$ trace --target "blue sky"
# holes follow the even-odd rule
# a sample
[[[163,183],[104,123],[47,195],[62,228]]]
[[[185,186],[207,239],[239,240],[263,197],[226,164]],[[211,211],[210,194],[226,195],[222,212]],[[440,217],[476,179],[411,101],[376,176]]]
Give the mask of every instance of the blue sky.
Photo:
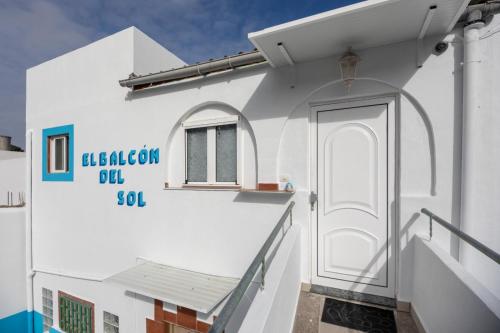
[[[14,144],[24,147],[25,142],[25,72],[28,68],[133,25],[137,27],[188,63],[219,57],[251,49],[247,34],[270,26],[329,10],[360,1],[352,0],[338,0],[324,1],[316,0],[290,1],[256,0],[252,1],[238,0],[100,0],[0,0],[0,85],[0,134],[12,136]]]

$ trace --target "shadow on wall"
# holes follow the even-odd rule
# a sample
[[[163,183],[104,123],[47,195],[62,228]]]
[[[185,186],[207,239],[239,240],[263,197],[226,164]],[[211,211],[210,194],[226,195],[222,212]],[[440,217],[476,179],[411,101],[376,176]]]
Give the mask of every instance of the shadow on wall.
[[[283,127],[278,158],[279,168],[280,172],[287,174],[288,173],[285,161],[289,164],[293,161],[297,161],[296,150],[292,147],[302,144],[295,134],[298,129],[288,130],[288,127],[299,126],[293,123],[301,119],[308,119],[310,112],[310,103],[315,102],[323,103],[362,99],[366,99],[372,97],[392,95],[396,97],[396,103],[401,105],[401,99],[406,99],[408,108],[397,107],[396,111],[402,113],[415,112],[420,118],[423,130],[419,134],[419,139],[404,137],[405,133],[400,137],[400,141],[407,139],[414,141],[412,144],[422,145],[418,151],[428,156],[422,156],[411,165],[405,166],[416,172],[409,171],[408,173],[421,174],[428,169],[427,189],[424,189],[422,184],[419,184],[420,191],[424,194],[432,196],[436,195],[436,144],[434,136],[434,130],[429,116],[420,103],[409,93],[403,89],[399,89],[391,84],[381,80],[369,78],[358,78],[354,82],[349,95],[346,95],[346,89],[342,80],[331,81],[312,92],[304,101],[297,105]],[[300,160],[307,161],[307,157],[305,156]],[[401,119],[402,115],[400,113],[397,119]],[[307,135],[307,129],[302,131]],[[402,127],[399,121],[398,127]],[[310,125],[306,122],[305,126]]]
[[[394,259],[399,259],[400,263],[403,260],[412,260],[413,254],[413,247],[414,239],[411,235],[410,230],[414,225],[420,215],[419,213],[415,213],[407,222],[403,223],[404,227],[400,231],[397,237],[397,232],[387,239],[387,240],[370,261],[360,272],[369,272],[376,276],[387,276],[387,279],[393,279],[397,277],[389,277],[389,272],[387,264],[391,259],[391,256],[395,255],[397,249],[393,249],[393,253],[388,253],[387,250],[390,243],[397,248],[401,241],[405,240],[407,245],[401,251],[398,257]],[[376,266],[380,258],[387,255],[387,260],[385,264],[378,268],[378,272],[372,272],[372,268]],[[351,280],[353,283],[361,285],[366,284],[363,280],[363,276],[360,276]],[[390,205],[390,211],[393,216],[392,218],[395,219],[395,204],[393,201]],[[370,291],[361,290],[360,292],[366,294],[370,294]],[[347,293],[346,297],[353,297]],[[395,306],[395,304],[386,304],[389,305]],[[421,223],[426,223],[423,219]],[[396,264],[396,268],[400,265]],[[393,282],[397,285],[397,281]],[[398,295],[395,295],[396,300]],[[396,240],[396,242],[392,241]]]
[[[289,200],[292,194],[285,193],[281,194],[269,193],[245,192],[238,192],[233,201],[236,202],[241,202],[263,204],[270,204],[285,205]]]
[[[208,86],[263,74],[259,83],[239,112],[252,127],[253,142],[259,166],[256,173],[271,166],[276,168],[265,172],[277,176],[282,173],[291,175],[296,181],[296,190],[310,190],[309,165],[309,118],[311,102],[329,102],[337,100],[391,94],[397,96],[411,107],[401,109],[401,114],[414,113],[423,125],[418,140],[408,140],[403,132],[400,141],[403,153],[414,154],[406,148],[409,141],[415,145],[423,145],[418,150],[421,164],[403,166],[409,173],[428,170],[426,183],[418,188],[424,196],[436,196],[437,179],[436,160],[436,145],[433,124],[426,109],[433,105],[423,105],[413,93],[404,89],[409,81],[420,72],[416,65],[415,54],[416,43],[410,41],[358,52],[362,59],[358,72],[360,77],[354,82],[350,93],[346,90],[340,78],[334,57],[292,67],[276,69],[259,66],[233,72],[228,75],[224,73],[199,79],[127,94],[126,98],[130,101],[155,95],[173,93],[186,89],[202,89]],[[240,193],[235,195],[234,202],[240,202],[285,204],[288,199],[260,194]],[[443,36],[437,36],[426,41],[422,54],[423,63],[430,56],[434,45]],[[212,103],[223,105],[225,103],[209,101],[185,111],[185,116]],[[410,221],[402,222],[399,232],[402,237],[415,220],[413,216]],[[456,97],[454,109],[456,119],[460,111],[458,97]],[[454,127],[454,136],[458,138],[460,125],[458,120]],[[454,148],[454,160],[459,161],[459,147]],[[456,75],[455,96],[461,95],[456,90],[460,88],[458,77]],[[272,158],[276,161],[274,165],[266,160]],[[180,119],[172,133],[180,126]],[[307,171],[298,173],[297,169]],[[305,149],[296,149],[301,146]]]
[[[309,120],[309,103],[313,101],[331,101],[349,98],[360,98],[390,93],[398,95],[407,100],[414,111],[418,113],[424,125],[428,156],[422,158],[423,163],[430,163],[425,168],[430,170],[430,188],[427,193],[436,195],[436,160],[435,141],[432,123],[425,109],[414,96],[403,88],[418,70],[415,59],[415,42],[406,42],[387,46],[360,51],[362,61],[359,66],[359,77],[354,83],[350,93],[346,90],[340,78],[336,63],[330,58],[295,66],[275,69],[267,69],[261,65],[232,72],[226,72],[198,79],[167,85],[127,94],[126,99],[131,100],[168,93],[173,93],[186,89],[202,89],[209,86],[264,73],[263,77],[240,112],[249,124],[262,119],[270,120],[263,125],[259,124],[260,129],[252,135],[259,164],[264,156],[274,156],[279,163],[283,136],[290,121],[299,118],[305,120]],[[432,53],[434,41],[442,40],[439,36],[429,41],[422,53],[423,63]],[[207,101],[186,111],[185,116],[211,103],[224,105],[223,102]],[[278,141],[274,140],[277,130],[281,136]],[[294,161],[308,159],[295,156]],[[167,152],[171,141],[170,137],[167,146]],[[413,112],[405,109],[401,112]],[[275,154],[268,151],[275,149]],[[172,132],[178,127],[178,123]],[[414,166],[416,170],[420,166]],[[279,173],[275,169],[274,174]],[[303,142],[304,137],[300,136]]]

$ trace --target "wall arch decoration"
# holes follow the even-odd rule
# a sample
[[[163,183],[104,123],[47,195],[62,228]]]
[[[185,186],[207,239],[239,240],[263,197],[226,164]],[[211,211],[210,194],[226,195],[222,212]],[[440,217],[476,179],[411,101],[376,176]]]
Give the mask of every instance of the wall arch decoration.
[[[258,167],[256,138],[253,130],[247,118],[238,110],[227,103],[215,101],[208,101],[197,105],[189,109],[179,118],[172,128],[168,136],[165,146],[166,167],[165,172],[165,179],[169,186],[174,187],[178,187],[183,183],[184,177],[179,177],[179,175],[184,173],[184,156],[179,154],[180,149],[184,150],[184,137],[182,123],[189,120],[206,116],[214,116],[219,117],[224,116],[235,115],[239,116],[240,128],[241,131],[240,136],[242,142],[239,142],[241,155],[237,159],[241,159],[242,185],[246,188],[255,188],[258,177],[257,173]],[[178,159],[182,159],[181,164]]]
[[[355,79],[350,95],[347,95],[342,78],[327,82],[313,89],[302,98],[291,110],[286,120],[282,125],[280,141],[277,157],[277,166],[278,172],[282,171],[280,160],[284,143],[285,128],[294,117],[294,115],[301,113],[301,118],[305,109],[309,112],[309,104],[322,93],[325,97],[325,104],[334,102],[336,99],[340,100],[355,99],[386,94],[396,94],[402,96],[410,103],[417,113],[423,124],[427,135],[429,158],[429,186],[428,193],[432,196],[436,196],[436,147],[434,130],[428,114],[416,97],[406,90],[386,81],[374,78],[366,77],[361,77]],[[356,91],[356,85],[363,85],[363,89]],[[337,94],[332,97],[332,93],[337,89]]]

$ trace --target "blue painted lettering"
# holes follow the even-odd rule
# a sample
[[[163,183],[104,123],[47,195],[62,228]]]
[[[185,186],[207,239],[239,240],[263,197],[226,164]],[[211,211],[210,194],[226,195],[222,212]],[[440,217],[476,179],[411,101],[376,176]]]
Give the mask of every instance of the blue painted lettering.
[[[122,176],[121,169],[118,169],[117,172],[117,183],[119,184],[123,184],[124,182],[124,178]]]
[[[159,148],[155,148],[157,149],[150,149],[149,156],[149,164],[158,164],[159,162]]]
[[[146,163],[148,159],[148,153],[147,149],[143,148],[145,149],[141,149],[138,156],[138,160],[141,165]]]
[[[134,191],[130,191],[127,195],[127,206],[133,206],[136,202],[136,192]]]
[[[119,154],[119,165],[125,165],[126,163],[126,162],[123,155],[124,155],[123,151],[120,151]]]
[[[118,157],[116,152],[114,150],[110,155],[109,161],[110,165],[110,166],[114,166],[118,164]]]
[[[106,183],[108,174],[107,175],[107,170],[100,170],[99,175],[99,182],[100,184],[104,184]]]
[[[109,170],[109,183],[112,184],[116,184],[117,180],[116,177],[116,173],[117,173],[116,169],[113,169]]]
[[[120,191],[117,193],[118,201],[118,205],[124,205],[124,191]]]
[[[96,166],[96,161],[94,157],[94,153],[91,153],[90,156],[90,166]]]
[[[128,162],[130,165],[134,165],[136,162],[135,158],[134,157],[135,153],[136,155],[136,150],[132,149],[132,151],[131,149],[128,155]]]
[[[143,196],[143,192],[141,191],[139,192],[138,193],[138,207],[142,207],[146,206],[146,202],[144,200]]]
[[[89,154],[87,153],[83,153],[82,158],[82,165],[83,167],[87,167],[89,164]]]
[[[99,165],[101,166],[105,166],[107,162],[107,159],[106,152],[103,152],[99,153]]]
[[[159,164],[160,152],[159,148],[154,148],[148,149],[145,144],[141,150],[131,149],[127,152],[121,151],[88,153],[82,153],[82,167],[99,165],[100,167],[113,166],[133,165],[138,164],[142,165],[147,164]],[[145,207],[147,203],[145,199],[143,191],[124,191],[122,190],[117,192],[117,204],[122,206],[125,205],[130,206]],[[104,169],[100,168],[99,173],[99,184],[125,184],[122,169],[118,168],[111,169]]]

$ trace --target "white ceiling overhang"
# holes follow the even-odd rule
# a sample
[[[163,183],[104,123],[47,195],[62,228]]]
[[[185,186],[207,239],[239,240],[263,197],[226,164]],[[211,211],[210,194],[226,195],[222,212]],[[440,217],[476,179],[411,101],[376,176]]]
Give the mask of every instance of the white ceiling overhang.
[[[293,62],[306,62],[342,53],[350,46],[355,50],[365,49],[417,38],[422,35],[422,29],[426,36],[448,33],[454,26],[470,0],[368,0],[351,5],[251,33],[248,36],[250,40],[269,62],[274,67],[288,65],[290,61],[284,53],[287,53]],[[279,42],[285,47],[286,51],[280,50]],[[432,12],[429,16],[429,11],[432,6],[437,6]]]
[[[239,279],[205,274],[173,267],[149,261],[145,261],[129,269],[114,275],[104,280],[104,282],[110,282],[119,284],[125,286],[126,290],[132,292],[176,305],[188,308],[206,314],[211,312],[236,286],[239,282]]]

